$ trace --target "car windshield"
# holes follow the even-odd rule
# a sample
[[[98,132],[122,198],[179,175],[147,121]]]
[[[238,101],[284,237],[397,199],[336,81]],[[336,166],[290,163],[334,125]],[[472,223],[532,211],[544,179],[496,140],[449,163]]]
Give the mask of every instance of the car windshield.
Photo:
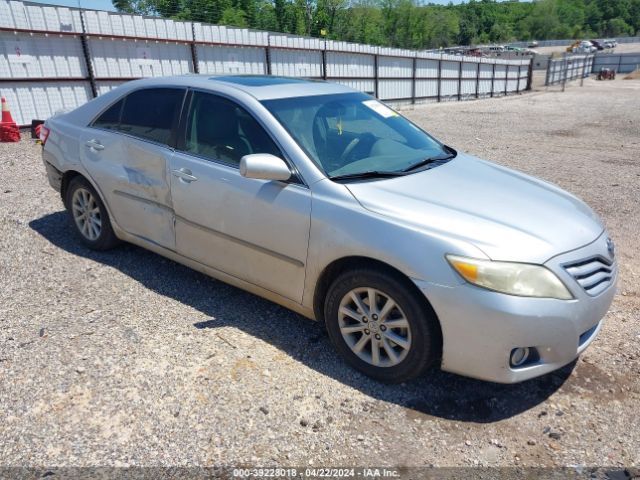
[[[449,158],[453,155],[446,147],[390,108],[369,96],[361,93],[310,96],[267,100],[262,102],[318,166],[330,177],[355,176],[362,173],[383,172],[405,172],[413,167],[428,164],[430,160]]]

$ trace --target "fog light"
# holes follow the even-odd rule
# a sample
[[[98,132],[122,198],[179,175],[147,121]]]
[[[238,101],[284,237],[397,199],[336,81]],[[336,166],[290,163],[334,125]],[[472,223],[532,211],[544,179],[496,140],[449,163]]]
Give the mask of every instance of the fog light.
[[[520,347],[512,350],[510,357],[510,365],[513,367],[517,367],[522,365],[526,362],[529,357],[530,351],[528,347]]]

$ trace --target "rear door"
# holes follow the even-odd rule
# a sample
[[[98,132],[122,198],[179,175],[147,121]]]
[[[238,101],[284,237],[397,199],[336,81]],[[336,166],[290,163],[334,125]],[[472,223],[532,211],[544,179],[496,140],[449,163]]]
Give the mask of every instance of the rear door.
[[[176,221],[176,247],[178,252],[216,269],[264,288],[298,302],[302,299],[309,233],[311,205],[311,191],[300,181],[279,182],[245,178],[239,173],[239,163],[242,156],[255,153],[269,153],[284,158],[282,153],[266,131],[247,111],[232,101],[209,93],[195,91],[192,96],[184,128],[175,153],[170,159],[171,179],[171,191]]]
[[[186,91],[180,88],[145,88],[131,93],[110,107],[85,130],[81,146],[83,164],[99,187],[117,224],[128,233],[151,241],[169,249],[175,250],[175,235],[168,168],[169,159],[172,155],[178,118]]]

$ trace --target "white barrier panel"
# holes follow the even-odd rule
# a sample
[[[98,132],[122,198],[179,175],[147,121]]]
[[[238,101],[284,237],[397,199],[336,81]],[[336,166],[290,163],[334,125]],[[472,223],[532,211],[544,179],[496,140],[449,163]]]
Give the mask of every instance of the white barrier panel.
[[[389,57],[380,56],[378,60],[378,74],[380,78],[411,78],[413,74],[413,61],[411,58]],[[396,98],[401,98],[401,96],[397,96]]]
[[[98,95],[101,95],[110,91],[127,82],[125,81],[96,81],[96,87]]]
[[[88,42],[95,77],[99,79],[117,78],[134,78],[186,74],[192,71],[191,53],[188,45],[182,44],[147,41],[134,42],[117,39],[106,39],[90,38]]]
[[[59,36],[35,34],[31,35],[26,33],[16,34],[8,32],[0,32],[0,44],[4,47],[0,52],[0,78],[57,78],[86,78],[87,72],[79,37],[73,36]]]
[[[380,79],[378,86],[378,97],[383,100],[388,99],[405,99],[410,100],[412,92],[412,80],[390,79]]]
[[[82,27],[79,10],[62,7],[31,5],[26,5],[18,1],[0,1],[0,27],[21,29],[28,30],[45,30],[53,32],[71,32],[82,33]]]
[[[341,79],[334,79],[336,80],[331,80],[331,82],[340,84],[369,94],[373,95],[375,91],[375,84],[374,80],[360,79],[349,79],[345,80]]]
[[[181,22],[168,19],[141,17],[143,16],[112,13],[101,11],[87,10],[83,12],[85,22],[85,26],[87,33],[95,34],[161,39],[188,41],[193,39],[191,22]]]
[[[237,28],[220,25],[210,25],[198,23],[194,23],[193,26],[196,41],[211,43],[228,44],[236,44],[247,45],[264,46],[268,45],[269,34],[268,32]]]
[[[205,74],[267,74],[265,49],[261,47],[233,47],[202,45],[197,45],[197,53],[199,72]]]
[[[458,78],[452,79],[443,78],[441,81],[441,86],[440,95],[442,98],[449,97],[458,96]]]
[[[321,52],[317,51],[278,49],[271,49],[271,73],[274,75],[296,77],[322,77],[322,59]]]
[[[475,78],[471,79],[465,79],[461,80],[460,85],[461,95],[467,97],[471,96],[475,96],[476,90],[476,83],[477,83]]]
[[[373,46],[369,45],[340,41],[326,40],[326,47],[327,51],[349,52],[356,53],[374,54],[378,52],[378,47]]]
[[[282,33],[270,33],[269,36],[271,46],[282,47],[296,49],[316,50],[320,50],[324,48],[324,42],[317,38],[295,36]]]
[[[375,75],[374,56],[368,55],[350,53],[326,52],[327,77],[354,77],[373,78]]]
[[[434,78],[438,76],[438,60],[433,60],[418,59],[416,62],[416,78]]]
[[[416,85],[415,89],[416,97],[437,97],[438,93],[438,81],[434,79],[435,80],[421,80],[416,80]]]
[[[457,78],[459,75],[459,62],[455,61],[441,61],[441,74],[442,78]]]
[[[495,71],[494,90],[494,96],[503,95],[505,90],[506,65],[500,64],[496,64]]]
[[[18,125],[30,124],[32,119],[47,119],[55,113],[62,110],[71,110],[85,103],[91,99],[91,91],[88,81],[72,81],[70,82],[58,82],[54,84],[42,82],[31,82],[27,84],[20,82],[13,83],[9,82],[0,84],[0,95],[6,97],[13,118]]]

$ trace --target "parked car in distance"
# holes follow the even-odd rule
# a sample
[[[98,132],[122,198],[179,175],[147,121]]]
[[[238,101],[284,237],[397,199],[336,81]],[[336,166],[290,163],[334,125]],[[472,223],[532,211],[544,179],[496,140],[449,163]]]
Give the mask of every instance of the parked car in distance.
[[[530,48],[537,48],[539,45],[538,41],[534,40],[532,41],[530,41],[527,46]]]
[[[605,48],[604,44],[599,41],[595,40],[590,40],[590,43],[599,51],[601,51],[605,49]]]
[[[597,51],[597,47],[592,44],[593,43],[587,40],[585,40],[580,42],[580,44],[578,48],[578,52],[583,53],[593,53]]]
[[[60,192],[78,239],[91,249],[108,250],[122,241],[133,243],[324,323],[336,350],[354,367],[380,381],[401,382],[419,375],[438,364],[443,370],[490,381],[512,383],[545,374],[571,362],[596,338],[616,290],[617,270],[613,244],[598,216],[579,199],[551,184],[461,152],[437,140],[379,100],[339,84],[280,77],[187,75],[131,81],[68,113],[50,117],[42,128],[43,158],[50,184]],[[275,317],[268,327],[283,327]]]
[[[616,47],[617,45],[617,41],[613,39],[606,39],[608,40],[603,40],[603,44],[605,47],[606,48],[612,49]]]

